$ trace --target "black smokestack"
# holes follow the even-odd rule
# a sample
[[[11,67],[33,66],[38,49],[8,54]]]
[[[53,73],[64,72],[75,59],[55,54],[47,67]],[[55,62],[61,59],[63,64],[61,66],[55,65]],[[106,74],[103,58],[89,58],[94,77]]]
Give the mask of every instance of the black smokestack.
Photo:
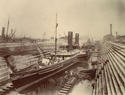
[[[68,32],[68,45],[69,49],[72,49],[73,43],[73,32],[69,31],[71,32]]]
[[[76,33],[75,36],[75,43],[78,47],[79,45],[79,33]]]
[[[5,38],[5,27],[2,27],[2,35],[1,33],[2,38]]]
[[[118,34],[116,31],[116,39],[118,35]]]

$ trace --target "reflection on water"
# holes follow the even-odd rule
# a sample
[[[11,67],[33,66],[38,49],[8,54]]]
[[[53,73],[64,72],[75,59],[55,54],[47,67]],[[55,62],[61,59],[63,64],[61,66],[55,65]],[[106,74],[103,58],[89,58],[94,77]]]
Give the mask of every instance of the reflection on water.
[[[90,81],[86,80],[84,80],[80,82],[76,85],[74,87],[72,91],[69,95],[91,95],[92,93],[92,89]]]

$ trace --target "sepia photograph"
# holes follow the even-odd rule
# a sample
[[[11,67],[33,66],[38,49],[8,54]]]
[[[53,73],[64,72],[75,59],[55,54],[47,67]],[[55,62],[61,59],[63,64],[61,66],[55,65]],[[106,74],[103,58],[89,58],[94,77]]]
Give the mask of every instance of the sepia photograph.
[[[125,0],[0,0],[0,95],[125,95]]]

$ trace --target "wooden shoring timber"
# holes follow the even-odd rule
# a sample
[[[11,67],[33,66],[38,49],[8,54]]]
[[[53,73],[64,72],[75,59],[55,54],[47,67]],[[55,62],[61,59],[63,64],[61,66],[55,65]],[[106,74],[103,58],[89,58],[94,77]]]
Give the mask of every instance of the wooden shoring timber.
[[[125,92],[125,71],[124,73],[125,67],[125,63],[124,65],[125,61],[125,47],[124,49],[122,45],[122,47],[120,46],[112,45],[108,43],[107,42],[107,46],[104,47],[106,52],[106,50],[108,50],[108,54],[106,54],[106,56],[109,61],[107,65],[106,64],[107,68],[106,69],[108,74],[106,75],[110,78],[110,82],[109,82],[111,86],[113,94],[114,95],[123,95]],[[110,49],[106,48],[110,46]]]
[[[94,86],[94,88],[92,94],[92,95],[96,95],[96,88],[95,87],[97,86]]]
[[[103,92],[105,87],[103,82],[104,80],[103,81],[103,77],[102,73],[103,75],[103,71],[102,69],[100,74],[101,78],[100,80],[101,84],[101,95],[103,95]]]
[[[118,70],[120,69],[115,66],[115,68],[119,82],[119,86],[121,89],[122,93],[124,93],[125,91],[125,85],[124,87],[125,83],[124,82],[125,80],[122,75],[120,71]]]
[[[104,65],[104,71],[106,79],[106,82],[108,95],[112,95],[112,94],[109,82],[108,75],[107,77],[106,67]]]
[[[101,74],[99,74],[98,83],[98,95],[102,95],[102,85],[101,78],[102,78]]]
[[[0,72],[0,80],[3,76],[4,77],[9,75],[9,72],[7,71],[3,71],[5,72]]]
[[[116,47],[125,49],[125,45],[117,43],[110,42],[106,42],[106,43],[111,44],[111,45]]]
[[[38,62],[38,58],[33,57],[29,58],[26,58],[25,56],[25,59],[23,55],[22,59],[20,56],[19,58],[17,57],[14,62],[16,65],[20,64],[18,65],[20,65],[24,63],[29,63]],[[16,62],[17,63],[15,63],[15,62]]]
[[[125,60],[125,56],[124,52],[117,50],[117,51],[112,48],[113,52],[111,52],[120,62],[120,63],[124,68],[125,70],[125,63],[124,65]]]
[[[33,43],[23,43],[23,45],[20,41],[20,43],[0,43],[0,48],[2,48],[9,47],[7,48],[12,47],[14,48],[15,47],[28,46],[34,46]]]
[[[124,87],[125,85],[125,74],[124,69],[120,64],[117,57],[113,57],[115,56],[111,53],[110,52],[110,56],[113,61],[113,63],[119,74],[121,79],[123,81]]]
[[[103,88],[102,91],[103,89],[102,93],[104,94],[101,95],[107,95],[108,94],[107,91],[106,80],[104,72],[104,70],[102,70],[102,84]]]
[[[119,78],[117,71],[112,64],[112,59],[111,61],[109,56],[107,56],[109,60],[109,64],[107,65],[111,65],[109,67],[110,71],[112,71],[113,77],[112,75],[115,85],[115,86],[117,93],[121,94],[122,93],[119,83],[120,83]]]
[[[125,55],[125,49],[123,49],[112,46],[112,49],[116,50],[114,51],[121,53],[124,57]]]
[[[113,81],[110,73],[108,69],[108,63],[106,66],[107,77],[108,75],[110,86],[112,93],[112,95],[116,95],[116,94]]]
[[[99,87],[99,79],[97,77],[96,82],[96,95],[98,95]]]
[[[99,90],[98,86],[99,82],[98,78],[98,74],[99,70],[97,69],[96,71],[95,82],[96,80],[93,93],[94,95],[98,95],[98,88]]]
[[[121,93],[120,90],[117,80],[117,79],[114,73],[115,73],[112,68],[110,64],[106,64],[108,65],[109,72],[111,73],[111,77],[113,81],[115,90],[115,93],[119,95]]]
[[[8,80],[9,80],[9,76],[7,75],[8,76],[4,76],[0,78],[0,83],[5,81]]]
[[[123,85],[120,80],[119,78],[119,74],[117,70],[117,67],[114,66],[113,61],[110,55],[109,54],[107,55],[109,60],[109,64],[112,69],[116,80],[117,86],[117,87],[119,90],[118,91],[120,92],[116,92],[120,95],[124,94],[123,93],[123,89],[122,91],[123,86],[121,85]]]
[[[122,92],[119,91],[121,91],[119,87],[117,79],[114,73],[115,73],[113,68],[111,64],[110,65],[110,61],[109,59],[109,64],[107,64],[108,69],[110,73],[111,79],[112,77],[112,82],[113,82],[116,95],[117,95],[118,92],[118,95]],[[108,57],[107,58],[108,60]]]

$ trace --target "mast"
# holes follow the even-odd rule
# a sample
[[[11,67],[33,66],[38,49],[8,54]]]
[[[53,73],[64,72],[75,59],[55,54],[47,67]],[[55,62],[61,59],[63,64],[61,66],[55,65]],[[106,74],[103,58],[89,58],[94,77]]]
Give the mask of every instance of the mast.
[[[58,25],[57,20],[57,16],[58,16],[56,12],[56,25],[55,29],[56,27],[55,32],[55,57],[56,59],[57,47],[57,29]]]
[[[8,40],[8,36],[9,28],[9,17],[8,19],[7,28],[6,37]]]

